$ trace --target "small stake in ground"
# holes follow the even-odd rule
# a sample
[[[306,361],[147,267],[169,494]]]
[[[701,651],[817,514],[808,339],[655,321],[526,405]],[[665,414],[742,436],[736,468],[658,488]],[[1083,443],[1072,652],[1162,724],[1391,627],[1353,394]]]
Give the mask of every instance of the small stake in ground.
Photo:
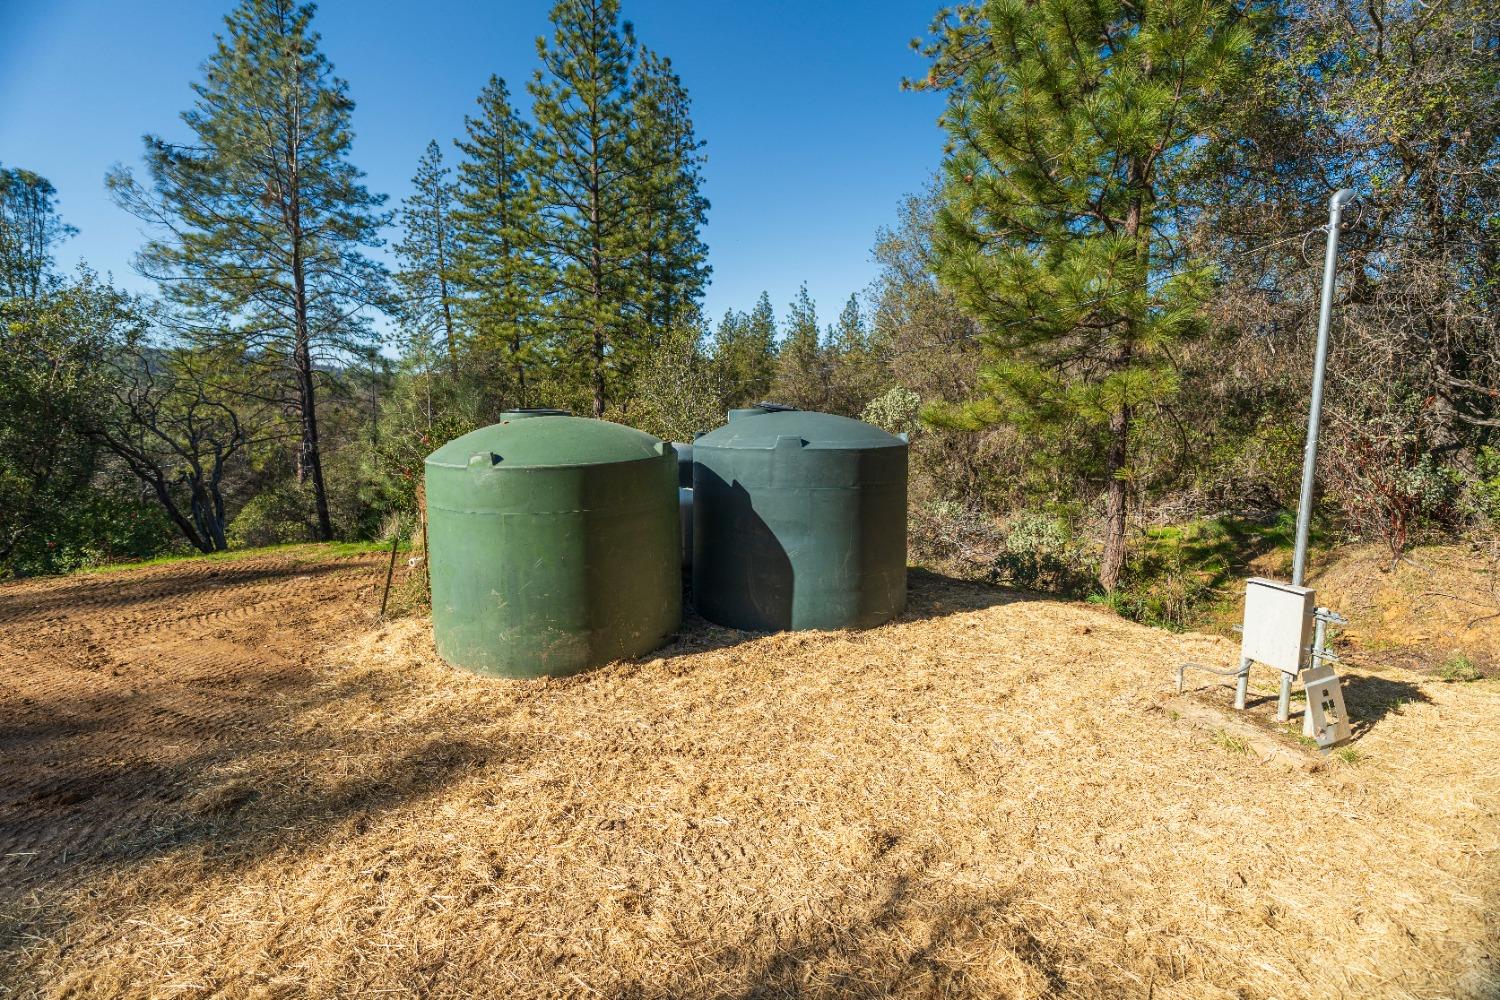
[[[384,621],[393,578],[394,567],[400,535],[399,530],[399,518],[393,528],[393,537],[383,595],[378,620]]]

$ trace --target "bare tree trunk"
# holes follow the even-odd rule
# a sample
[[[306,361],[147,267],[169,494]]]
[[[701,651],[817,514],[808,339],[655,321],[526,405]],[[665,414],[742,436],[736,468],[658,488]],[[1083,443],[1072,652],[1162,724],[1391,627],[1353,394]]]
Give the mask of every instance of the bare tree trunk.
[[[1127,557],[1126,535],[1128,512],[1128,501],[1126,475],[1129,457],[1129,434],[1134,410],[1128,399],[1122,399],[1111,414],[1105,472],[1107,476],[1104,550],[1099,573],[1099,584],[1108,593],[1118,588]],[[1129,167],[1132,184],[1138,191],[1128,208],[1124,226],[1127,237],[1135,240],[1140,281],[1144,283],[1149,270],[1149,230],[1143,227],[1144,195],[1138,190],[1145,184],[1137,161]],[[1127,317],[1121,344],[1110,366],[1117,373],[1131,364],[1137,328],[1136,317]]]
[[[520,359],[521,343],[519,329],[515,328],[513,332],[512,341],[512,358],[514,358],[517,402],[518,406],[524,408],[529,406],[526,388],[525,368]]]
[[[445,236],[448,220],[440,214],[437,226],[438,280],[441,312],[442,312],[445,343],[450,375],[456,377],[459,370],[457,346],[455,338],[448,278],[449,269]]]
[[[333,534],[322,467],[316,416],[315,382],[305,335],[299,335],[296,358],[301,416],[301,465],[304,475],[310,477],[313,485],[319,541],[332,541]]]
[[[306,266],[301,228],[301,194],[300,149],[302,138],[302,104],[294,102],[287,113],[288,133],[286,156],[287,178],[285,188],[287,206],[285,216],[289,231],[294,298],[295,345],[294,357],[298,386],[302,434],[299,467],[299,474],[312,476],[319,541],[332,541],[333,535],[322,468],[316,415],[315,380],[311,356]]]
[[[183,514],[172,497],[166,483],[161,477],[143,474],[143,470],[137,470],[137,474],[141,476],[152,488],[167,515],[179,529],[190,544],[204,554],[208,554],[214,551],[211,542],[199,534],[192,520]]]
[[[1099,582],[1105,591],[1114,591],[1118,586],[1126,560],[1127,484],[1123,476],[1127,466],[1129,429],[1133,414],[1131,406],[1122,404],[1110,418],[1110,438],[1106,461],[1107,484],[1104,551],[1099,574]]]
[[[295,332],[294,362],[298,385],[301,434],[299,474],[311,477],[314,493],[319,541],[332,541],[333,534],[322,467],[316,414],[315,377],[311,358],[305,272],[303,263],[298,208],[294,193],[292,213],[292,261],[294,292]]]
[[[593,355],[594,359],[593,382],[593,414],[595,418],[603,418],[606,404],[604,372],[604,344],[603,335],[598,322],[596,318],[595,323]]]
[[[315,380],[310,351],[304,278],[299,251],[294,251],[293,261],[296,302],[296,336],[294,360],[298,385],[301,426],[299,473],[304,477],[310,477],[313,485],[319,541],[331,541],[333,535],[322,468],[316,412]]]

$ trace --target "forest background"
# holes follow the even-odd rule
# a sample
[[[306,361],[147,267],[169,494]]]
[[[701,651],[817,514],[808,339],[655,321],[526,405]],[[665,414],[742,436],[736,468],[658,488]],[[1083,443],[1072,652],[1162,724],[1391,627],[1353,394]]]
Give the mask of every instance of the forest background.
[[[1318,545],[1378,541],[1397,559],[1415,543],[1454,538],[1493,548],[1500,533],[1500,344],[1496,328],[1500,209],[1497,18],[1485,0],[1262,3],[994,0],[945,8],[912,29],[929,71],[904,85],[944,96],[942,173],[918,178],[873,242],[878,278],[822,314],[808,292],[706,316],[705,159],[686,82],[611,0],[559,0],[530,79],[490,79],[456,135],[429,144],[399,205],[368,189],[353,157],[352,95],[322,50],[312,7],[281,0],[244,0],[229,13],[182,115],[190,142],[146,137],[143,170],[115,169],[104,183],[148,235],[134,264],[156,291],[128,292],[86,269],[61,271],[56,252],[72,234],[51,183],[17,161],[0,167],[0,576],[54,573],[123,560],[312,540],[373,539],[411,531],[424,455],[513,407],[557,406],[683,441],[718,424],[726,408],[763,399],[862,418],[912,437],[912,559],[989,581],[1098,599],[1135,618],[1176,628],[1191,624],[1248,565],[1287,550],[1299,479],[1328,196],[1345,185],[1361,196],[1347,218],[1319,466]]]

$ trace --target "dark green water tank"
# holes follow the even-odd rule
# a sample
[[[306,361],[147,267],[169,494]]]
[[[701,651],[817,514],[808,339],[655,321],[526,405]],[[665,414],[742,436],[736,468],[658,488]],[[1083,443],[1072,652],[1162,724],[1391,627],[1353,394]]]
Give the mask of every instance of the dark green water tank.
[[[670,445],[640,431],[604,421],[569,416],[559,411],[514,411],[497,423],[452,440],[425,459],[433,629],[438,653],[451,664],[482,674],[519,678],[569,675],[613,660],[643,654],[661,645],[682,620],[677,456]]]
[[[907,441],[861,421],[811,411],[749,408],[730,411],[728,424],[694,440],[693,591],[698,612],[715,623],[748,630],[829,629],[875,626],[901,613],[906,601]]]

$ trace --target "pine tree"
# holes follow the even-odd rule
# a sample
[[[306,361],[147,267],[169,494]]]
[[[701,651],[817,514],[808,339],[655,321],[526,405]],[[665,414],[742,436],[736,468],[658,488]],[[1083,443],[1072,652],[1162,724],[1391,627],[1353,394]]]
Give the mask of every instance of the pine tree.
[[[515,112],[505,80],[492,75],[478,98],[479,115],[465,119],[466,137],[456,144],[465,157],[458,167],[458,207],[454,215],[456,243],[455,281],[461,293],[458,308],[470,340],[470,356],[485,382],[484,395],[506,405],[525,406],[544,401],[532,399],[537,369],[546,363],[547,317],[543,297],[542,232],[534,181],[535,169],[534,138],[529,127]]]
[[[989,362],[982,371],[982,398],[932,414],[939,423],[973,429],[1007,422],[1051,446],[1042,452],[1105,484],[1105,543],[1098,581],[1107,592],[1117,587],[1124,564],[1132,423],[1143,410],[1169,398],[1178,388],[1170,349],[1195,333],[1211,277],[1203,265],[1182,258],[1176,230],[1179,183],[1225,82],[1235,76],[1252,39],[1239,14],[1222,0],[1169,0],[1144,6],[1120,0],[988,0],[959,8],[938,23],[930,85],[951,88],[943,123],[952,138],[934,253],[939,276],[983,328]]]
[[[832,412],[857,418],[869,403],[886,388],[884,371],[856,295],[850,295],[836,323],[829,330],[825,349],[830,370],[828,409]]]
[[[630,152],[633,134],[631,80],[635,43],[632,25],[619,22],[617,0],[559,0],[549,14],[555,27],[552,43],[540,37],[536,44],[542,67],[529,85],[536,125],[537,181],[542,213],[541,243],[551,264],[553,319],[560,339],[581,367],[596,417],[603,417],[613,386],[649,348],[631,338],[630,304],[638,300],[639,231],[629,193],[636,184],[639,164]]]
[[[772,388],[773,401],[805,409],[822,410],[827,408],[830,396],[830,371],[828,365],[828,355],[822,346],[815,304],[804,283],[788,309],[785,327],[786,332],[777,355],[776,372]]]
[[[699,301],[711,272],[701,231],[709,205],[701,190],[702,143],[694,134],[688,95],[668,60],[643,47],[638,58],[633,97],[635,128],[632,144],[634,190],[630,193],[639,250],[636,313],[641,324],[636,336],[654,344],[665,332],[696,322]]]
[[[451,371],[458,369],[457,342],[454,319],[452,279],[454,265],[453,190],[438,142],[430,141],[413,178],[413,193],[403,200],[400,216],[402,239],[392,247],[402,266],[395,276],[402,292],[400,317],[406,332],[408,351],[419,351],[425,356],[446,354]]]
[[[715,330],[712,347],[712,355],[715,366],[722,374],[725,395],[731,405],[738,406],[767,399],[775,376],[777,352],[775,316],[767,293],[762,292],[751,314],[729,309]]]
[[[56,190],[46,178],[28,170],[0,166],[0,300],[9,300],[13,306],[22,302],[37,303],[48,288],[59,283],[51,270],[53,247],[77,231],[61,220],[56,208]]]
[[[204,80],[192,86],[199,99],[182,117],[196,141],[182,146],[148,135],[145,147],[152,184],[148,191],[122,169],[112,172],[108,183],[121,205],[163,232],[139,254],[138,268],[161,282],[163,294],[193,317],[199,338],[228,341],[268,366],[270,380],[286,390],[284,402],[301,420],[298,479],[311,479],[319,538],[333,537],[319,441],[317,391],[332,365],[372,352],[375,340],[361,310],[385,301],[385,274],[365,253],[381,243],[379,232],[389,218],[378,210],[384,199],[367,191],[350,159],[352,102],[343,81],[335,77],[311,27],[314,7],[285,0],[243,0],[226,18],[227,31],[206,63]]]

